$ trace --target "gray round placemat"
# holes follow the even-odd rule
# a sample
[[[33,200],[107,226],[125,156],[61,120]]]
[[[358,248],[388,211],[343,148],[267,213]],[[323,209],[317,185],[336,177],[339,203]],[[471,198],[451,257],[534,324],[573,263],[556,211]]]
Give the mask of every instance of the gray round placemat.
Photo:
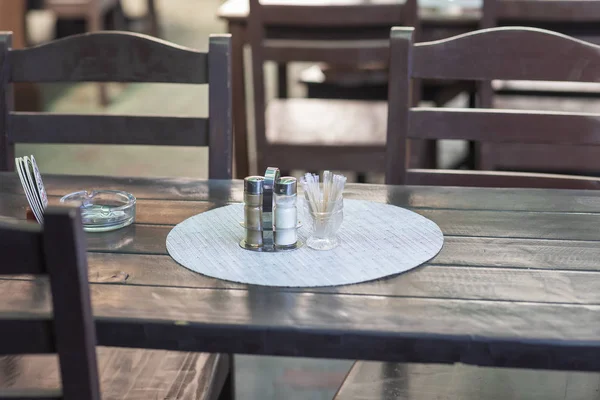
[[[288,287],[308,287],[342,285],[364,282],[403,272],[418,266],[434,257],[443,246],[443,234],[435,223],[411,211],[391,205],[358,200],[344,200],[344,218],[339,234],[341,245],[330,251],[317,251],[304,246],[296,251],[276,253],[260,253],[242,249],[238,244],[244,236],[244,229],[239,223],[243,218],[243,204],[229,205],[194,216],[175,226],[168,235],[166,244],[169,254],[179,263],[190,270],[219,279],[249,284]],[[308,228],[306,222],[299,231],[300,239],[305,241]],[[300,204],[299,211],[301,222],[303,218]]]

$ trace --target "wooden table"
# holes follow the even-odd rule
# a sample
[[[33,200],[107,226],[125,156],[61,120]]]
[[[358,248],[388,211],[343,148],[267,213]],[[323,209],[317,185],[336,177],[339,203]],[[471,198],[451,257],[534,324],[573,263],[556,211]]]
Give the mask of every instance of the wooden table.
[[[300,289],[256,287],[221,281],[197,274],[178,265],[166,253],[165,238],[173,226],[188,217],[242,199],[242,181],[200,181],[184,179],[138,179],[70,176],[48,176],[44,178],[52,202],[67,193],[86,188],[121,189],[133,193],[138,199],[136,224],[121,230],[88,235],[89,261],[92,298],[100,345],[133,347],[140,346],[193,351],[437,363],[461,362],[474,365],[561,369],[600,370],[600,192],[412,187],[390,187],[379,185],[348,185],[346,197],[405,206],[435,221],[446,235],[443,251],[429,263],[403,275],[352,286]],[[33,281],[26,276],[0,281],[0,312],[13,315],[50,314],[46,281]],[[16,174],[0,173],[0,215],[24,218],[26,201]],[[0,342],[0,352],[12,344]]]
[[[247,140],[248,133],[246,109],[246,100],[244,58],[244,46],[247,42],[247,36],[246,27],[249,10],[248,0],[228,0],[219,8],[218,17],[227,21],[228,25],[228,30],[232,35],[232,65],[234,138],[236,166],[235,177],[242,178],[249,175],[248,147]],[[447,14],[434,9],[421,9],[420,14],[423,40],[436,40],[477,29],[481,16],[479,9],[470,9],[460,14]],[[374,0],[347,0],[351,2],[364,1],[370,2]],[[382,2],[389,2],[394,0],[375,0]]]

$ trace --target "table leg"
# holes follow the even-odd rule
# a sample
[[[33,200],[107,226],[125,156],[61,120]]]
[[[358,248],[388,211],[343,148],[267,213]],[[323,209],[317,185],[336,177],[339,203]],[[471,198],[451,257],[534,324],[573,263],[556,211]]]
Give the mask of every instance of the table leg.
[[[288,74],[287,63],[279,63],[278,66],[278,98],[283,99],[288,98]]]
[[[229,22],[229,32],[232,36],[232,80],[234,143],[234,147],[235,163],[236,167],[234,177],[243,178],[249,175],[249,168],[247,134],[246,95],[245,86],[244,63],[244,47],[246,35],[246,31],[244,26],[234,22]]]
[[[217,400],[235,400],[235,371],[234,354],[228,354],[227,357],[229,357],[229,372],[220,394]]]

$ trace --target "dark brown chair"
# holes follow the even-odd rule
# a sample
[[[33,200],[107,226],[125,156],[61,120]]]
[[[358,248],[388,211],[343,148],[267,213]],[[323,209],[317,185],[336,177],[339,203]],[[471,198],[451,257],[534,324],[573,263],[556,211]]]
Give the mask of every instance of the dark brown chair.
[[[0,99],[0,132],[4,133],[0,146],[0,170],[14,170],[14,143],[136,144],[184,146],[209,146],[209,179],[231,179],[232,171],[231,35],[211,35],[208,53],[195,51],[144,35],[121,32],[99,32],[72,36],[32,48],[16,50],[11,49],[11,33],[0,34],[0,92],[7,94]],[[158,116],[94,115],[14,112],[12,106],[11,84],[15,82],[79,82],[83,81],[106,82],[159,82],[209,85],[209,118]]]
[[[257,0],[250,0],[249,32],[252,54],[255,117],[257,145],[257,156],[259,171],[270,165],[276,165],[284,170],[299,169],[311,170],[332,169],[366,172],[383,172],[385,168],[385,102],[350,100],[296,99],[274,99],[266,108],[263,66],[266,61],[274,61],[279,63],[298,62],[324,62],[341,66],[367,65],[373,63],[386,63],[388,59],[389,43],[387,38],[381,39],[379,30],[382,25],[392,26],[406,22],[406,15],[417,14],[408,8],[417,6],[415,1],[406,2],[409,6],[402,4],[367,2],[350,5],[304,5],[300,2],[284,5],[262,4]]]
[[[503,400],[521,398],[536,400],[597,399],[600,378],[598,374],[577,372],[478,367],[465,365],[411,364],[357,361],[353,366],[333,400],[433,400],[437,399],[454,400],[476,399],[481,400]]]
[[[220,393],[228,395],[232,387],[225,386],[229,372],[229,360],[226,356],[152,350],[99,348],[101,372],[100,378],[96,350],[96,336],[90,298],[84,233],[79,208],[48,207],[43,228],[38,224],[0,219],[0,275],[48,275],[51,295],[47,291],[48,285],[42,280],[29,281],[16,296],[33,296],[44,311],[51,296],[52,312],[30,313],[26,315],[16,315],[10,312],[0,314],[0,330],[2,334],[0,353],[8,356],[0,358],[0,399],[58,399],[73,400],[128,399],[142,400],[153,398],[217,399]],[[55,358],[38,354],[58,353],[58,364]]]
[[[536,0],[484,0],[481,28],[491,28],[501,26],[527,26],[551,30],[593,43],[600,44],[600,0],[556,0],[552,1]],[[584,86],[576,83],[536,82],[495,81],[493,86],[488,82],[481,84],[479,107],[506,109],[533,109],[553,111],[566,111],[573,110],[596,113],[600,111],[600,88],[597,84]],[[600,173],[600,160],[596,155],[596,150],[585,146],[552,145],[544,144],[488,144],[479,145],[478,166],[483,169],[521,170],[569,173]]]
[[[580,82],[592,82],[600,80],[600,47],[549,31],[532,28],[496,28],[478,31],[439,41],[413,44],[411,28],[393,28],[391,36],[390,91],[389,99],[386,182],[392,184],[426,184],[456,186],[553,187],[598,189],[599,181],[593,178],[535,174],[468,172],[460,171],[408,170],[406,166],[406,140],[410,138],[423,139],[460,139],[478,142],[588,145],[600,145],[600,115],[577,113],[562,113],[485,109],[410,108],[410,83],[412,78],[486,81],[494,79],[515,80],[558,80]]]
[[[72,19],[79,18],[85,20],[87,32],[96,32],[105,30],[105,19],[107,14],[111,11],[118,10],[114,12],[113,25],[113,29],[125,29],[124,24],[122,11],[120,0],[44,0],[44,8],[51,11],[60,19]],[[159,37],[159,27],[155,4],[155,0],[147,0],[148,13],[146,18],[148,27],[147,33],[155,37]],[[102,105],[108,105],[109,101],[106,85],[101,83],[99,87],[100,101]]]

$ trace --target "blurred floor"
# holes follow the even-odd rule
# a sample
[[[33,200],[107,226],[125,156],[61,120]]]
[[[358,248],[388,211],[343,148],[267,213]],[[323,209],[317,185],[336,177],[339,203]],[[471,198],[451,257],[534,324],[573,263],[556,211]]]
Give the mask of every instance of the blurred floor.
[[[44,173],[135,176],[174,176],[207,177],[207,153],[206,149],[141,146],[40,145],[17,145],[17,154],[22,155],[34,154]],[[238,356],[236,362],[238,399],[254,400],[285,399],[289,400],[304,399],[322,400],[331,399],[351,365],[351,361],[338,361],[272,357]],[[81,84],[68,87],[58,85],[42,87],[47,110],[58,112],[105,112],[119,114],[156,114],[198,116],[207,116],[207,88],[198,86],[160,84],[110,85],[113,102],[105,111],[98,105],[97,88],[94,84]],[[226,26],[214,17],[221,0],[158,0],[158,6],[163,38],[181,45],[206,50],[208,34],[225,32]],[[37,42],[50,39],[54,22],[51,16],[35,13],[29,18],[33,39]],[[144,0],[127,0],[123,3],[128,14],[143,13]]]

